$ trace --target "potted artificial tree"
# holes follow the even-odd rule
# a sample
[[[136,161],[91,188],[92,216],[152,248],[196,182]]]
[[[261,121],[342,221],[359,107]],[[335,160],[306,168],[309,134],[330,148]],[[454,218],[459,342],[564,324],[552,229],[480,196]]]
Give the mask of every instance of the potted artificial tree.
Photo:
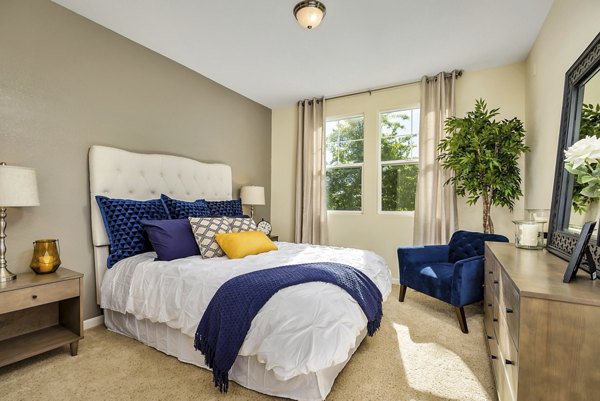
[[[453,170],[454,174],[445,184],[454,184],[457,195],[467,197],[467,204],[474,205],[481,197],[483,204],[483,232],[494,233],[494,227],[490,214],[491,206],[508,207],[512,212],[515,200],[522,196],[520,170],[518,164],[519,157],[530,149],[524,144],[525,132],[521,121],[517,118],[498,120],[492,119],[499,114],[497,109],[488,110],[484,99],[476,100],[474,111],[468,112],[465,118],[451,117],[444,122],[447,137],[441,140],[438,146],[439,156],[443,167]]]

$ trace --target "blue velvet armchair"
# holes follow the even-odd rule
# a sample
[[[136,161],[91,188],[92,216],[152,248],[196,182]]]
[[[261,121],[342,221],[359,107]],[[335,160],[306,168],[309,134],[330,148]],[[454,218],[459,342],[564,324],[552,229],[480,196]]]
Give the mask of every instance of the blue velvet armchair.
[[[462,231],[457,231],[453,235],[448,245],[433,245],[409,247],[400,247],[397,251],[399,263],[400,289],[399,301],[403,303],[408,287],[448,303],[454,306],[461,329],[463,333],[468,333],[468,329],[463,306],[483,300],[484,266],[484,241],[508,242],[507,238],[501,235]]]

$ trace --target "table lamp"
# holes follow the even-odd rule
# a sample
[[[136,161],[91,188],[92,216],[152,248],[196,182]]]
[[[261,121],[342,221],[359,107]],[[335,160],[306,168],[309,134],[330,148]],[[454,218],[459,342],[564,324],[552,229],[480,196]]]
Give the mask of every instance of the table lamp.
[[[16,207],[39,206],[39,201],[36,176],[35,170],[25,167],[9,166],[2,162],[0,164],[0,283],[16,279],[16,275],[7,269],[5,235],[6,225],[7,207]]]
[[[254,219],[254,205],[265,205],[265,200],[264,187],[258,186],[242,186],[240,196],[243,205],[247,205],[251,206],[251,218]]]

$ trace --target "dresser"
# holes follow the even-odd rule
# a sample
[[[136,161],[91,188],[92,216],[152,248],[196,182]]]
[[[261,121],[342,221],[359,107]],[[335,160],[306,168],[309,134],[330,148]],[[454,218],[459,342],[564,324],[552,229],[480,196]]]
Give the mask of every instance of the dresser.
[[[15,280],[0,284],[0,367],[69,344],[71,355],[76,355],[78,350],[78,341],[83,338],[82,309],[81,294],[83,274],[63,268],[59,268],[55,273],[40,275],[29,273],[18,274]]]
[[[600,337],[600,280],[591,281],[586,273],[580,270],[576,278],[569,285],[562,282],[567,262],[545,251],[520,249],[511,244],[488,242],[485,249],[484,308],[484,324],[489,355],[498,395],[499,401],[549,401],[556,400],[574,401],[600,400],[600,390],[596,387],[600,382],[600,352],[598,341]]]

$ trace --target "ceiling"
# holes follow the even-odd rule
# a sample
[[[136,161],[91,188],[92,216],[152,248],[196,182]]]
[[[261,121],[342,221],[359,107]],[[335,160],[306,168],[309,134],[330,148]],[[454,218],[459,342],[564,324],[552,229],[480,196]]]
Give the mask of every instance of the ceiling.
[[[554,0],[322,0],[327,8],[326,17],[320,26],[311,31],[305,30],[296,23],[291,11],[298,0],[170,0],[52,0],[87,18],[183,65],[269,108],[290,106],[300,99],[318,96],[331,96],[418,80],[422,76],[455,69],[474,70],[517,62],[525,59]]]

